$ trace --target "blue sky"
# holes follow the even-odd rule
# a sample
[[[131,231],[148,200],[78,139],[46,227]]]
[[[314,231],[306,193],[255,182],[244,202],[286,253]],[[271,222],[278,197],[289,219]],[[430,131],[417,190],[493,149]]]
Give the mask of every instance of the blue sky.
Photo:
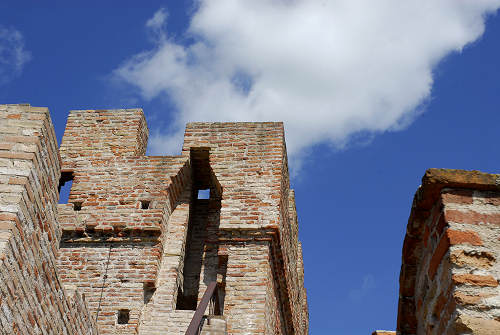
[[[494,14],[500,3],[494,0],[432,1],[411,1],[396,7],[394,0],[372,1],[202,1],[196,4],[190,1],[107,2],[87,1],[80,5],[55,2],[4,1],[0,3],[0,103],[24,103],[49,107],[59,141],[62,135],[69,109],[81,109],[143,107],[147,117],[151,134],[150,153],[173,152],[180,149],[180,132],[185,121],[222,120],[284,120],[290,153],[304,255],[306,287],[308,291],[311,334],[369,334],[376,329],[396,329],[398,283],[402,244],[413,195],[426,169],[431,167],[470,169],[498,173],[500,160],[500,18]]]

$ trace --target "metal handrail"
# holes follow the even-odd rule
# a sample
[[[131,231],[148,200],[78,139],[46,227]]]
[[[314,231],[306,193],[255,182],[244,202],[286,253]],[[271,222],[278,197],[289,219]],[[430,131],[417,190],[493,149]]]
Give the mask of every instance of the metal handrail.
[[[217,282],[214,281],[209,284],[200,302],[186,331],[185,335],[195,335],[199,334],[202,324],[202,320],[206,309],[210,302],[210,313],[215,315],[216,309],[220,315],[220,305],[218,299]]]

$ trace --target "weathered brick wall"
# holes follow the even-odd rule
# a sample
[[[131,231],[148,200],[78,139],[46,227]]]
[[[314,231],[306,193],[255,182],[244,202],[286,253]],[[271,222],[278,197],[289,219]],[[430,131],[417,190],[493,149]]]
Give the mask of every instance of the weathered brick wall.
[[[162,240],[164,246],[162,254],[161,261],[156,281],[156,290],[149,303],[142,309],[137,333],[147,335],[160,334],[183,334],[186,330],[189,323],[193,316],[194,311],[182,311],[176,310],[178,288],[183,286],[183,276],[182,271],[184,262],[185,244],[189,219],[189,208],[190,190],[186,190],[184,198],[179,199],[179,202],[169,217],[167,225],[167,231]]]
[[[217,280],[222,298],[224,316],[217,318],[216,327],[206,327],[205,332],[225,332],[233,334],[306,334],[308,330],[307,298],[304,287],[301,245],[298,241],[298,225],[293,192],[290,188],[282,123],[204,123],[188,125],[182,157],[145,157],[148,129],[141,109],[71,111],[58,156],[52,127],[47,111],[25,107],[7,107],[17,112],[4,114],[9,124],[0,130],[10,136],[19,130],[23,136],[18,143],[1,143],[0,154],[9,149],[9,157],[0,158],[2,190],[1,205],[6,201],[18,201],[32,218],[40,226],[34,226],[33,242],[39,255],[23,248],[26,230],[18,229],[17,235],[13,234],[15,215],[1,215],[0,248],[4,251],[4,264],[21,266],[30,264],[34,270],[32,297],[24,302],[14,301],[17,285],[9,281],[11,273],[2,272],[2,302],[17,310],[11,314],[0,310],[0,323],[14,332],[27,333],[29,323],[36,323],[35,329],[58,334],[92,333],[99,326],[99,334],[183,334],[208,284]],[[57,185],[72,180],[68,204],[57,204]],[[42,311],[22,314],[20,305],[36,301],[43,304]],[[210,200],[197,199],[197,190],[210,188]],[[25,178],[6,176],[18,167]],[[43,131],[36,143],[36,131],[30,128],[34,123]],[[51,280],[36,283],[34,279],[43,274]],[[85,295],[89,305],[88,311],[77,292]],[[25,186],[26,194],[15,197],[12,190],[21,192]],[[0,210],[13,212],[13,207],[6,206]],[[15,128],[18,119],[23,119],[20,129]],[[41,157],[30,154],[39,149]],[[32,204],[37,212],[29,212]],[[21,152],[12,157],[12,150]],[[48,313],[57,315],[49,320]],[[32,262],[24,264],[24,257]]]
[[[154,285],[156,274],[159,249],[158,245],[151,242],[118,243],[63,243],[61,247],[58,262],[58,266],[62,282],[76,286],[79,292],[84,293],[90,309],[95,316],[99,308],[98,320],[100,334],[134,334],[141,310],[145,304],[145,285]],[[130,318],[127,324],[117,324],[117,312],[124,309],[129,310]]]
[[[96,327],[80,295],[70,288],[67,292],[61,283],[57,269],[55,257],[59,246],[60,232],[56,218],[58,197],[57,186],[60,174],[60,164],[54,132],[47,109],[31,107],[27,105],[0,105],[0,275],[0,326],[3,334],[96,334]]]
[[[64,282],[75,286],[88,297],[90,310],[96,315],[101,334],[135,334],[143,308],[150,299],[148,290],[155,288],[163,249],[162,238],[167,228],[167,222],[179,195],[190,184],[187,160],[181,157],[143,157],[147,140],[147,129],[141,110],[116,110],[112,111],[71,111],[60,149],[64,173],[74,177],[68,205],[59,205],[60,211],[59,219],[63,232],[58,264]],[[129,310],[129,319],[126,324],[118,324],[118,314],[120,310]]]
[[[82,110],[70,111],[64,135],[60,149],[61,157],[63,157],[63,163],[67,168],[71,161],[87,160],[87,157],[100,158],[141,156],[145,154],[148,137],[148,130],[142,109],[121,109],[119,110]]]
[[[416,195],[411,213],[403,249],[403,261],[400,280],[400,294],[398,320],[398,331],[402,334],[494,334],[500,332],[500,291],[499,287],[500,273],[500,243],[498,238],[500,231],[500,175],[485,174],[472,171],[430,169],[424,177],[422,185]]]
[[[300,248],[297,237],[297,225],[293,197],[289,196],[290,192],[283,123],[191,123],[187,125],[183,150],[184,156],[188,156],[191,148],[210,148],[210,165],[223,190],[220,215],[218,255],[227,255],[228,260],[225,289],[226,293],[224,313],[228,321],[228,333],[264,333],[274,334],[285,333],[307,334],[306,293],[300,283],[303,278],[303,270],[298,258]],[[250,314],[247,306],[252,306],[254,313]]]

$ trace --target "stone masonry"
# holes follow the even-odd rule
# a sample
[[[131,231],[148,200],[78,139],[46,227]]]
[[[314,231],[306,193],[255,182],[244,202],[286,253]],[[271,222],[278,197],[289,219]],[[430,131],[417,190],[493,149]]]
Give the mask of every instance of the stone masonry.
[[[249,123],[189,123],[186,127],[182,154],[178,156],[145,156],[149,130],[141,109],[71,111],[59,150],[48,110],[27,105],[0,105],[0,334],[184,334],[209,284],[216,285],[219,296],[214,309],[208,310],[203,318],[201,335],[241,334],[308,334],[309,317],[294,192],[290,188],[283,124],[271,122]],[[426,173],[414,199],[404,241],[400,282],[397,331],[374,331],[380,335],[411,335],[500,334],[500,176],[473,171],[430,169]],[[70,185],[68,203],[58,204],[60,188]]]

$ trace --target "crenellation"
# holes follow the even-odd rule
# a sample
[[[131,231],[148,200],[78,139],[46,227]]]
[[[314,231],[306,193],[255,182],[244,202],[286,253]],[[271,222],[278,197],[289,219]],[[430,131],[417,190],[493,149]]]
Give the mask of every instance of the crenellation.
[[[27,105],[0,105],[0,326],[5,334],[184,334],[209,285],[217,287],[218,296],[213,310],[204,312],[202,334],[309,334],[309,315],[295,193],[291,190],[283,122],[188,123],[181,156],[146,156],[148,128],[141,109],[71,111],[59,150],[48,110]],[[500,176],[473,171],[429,169],[414,199],[404,242],[400,282],[397,331],[376,331],[372,334],[493,334],[500,329]],[[60,185],[72,181],[67,204],[58,204]],[[197,197],[200,190],[209,192],[204,197]]]
[[[75,162],[84,161],[88,158],[97,159],[104,159],[112,157],[122,157],[145,156],[148,137],[148,130],[144,115],[141,109],[118,109],[116,110],[78,110],[70,111],[68,118],[65,132],[61,143],[60,152],[63,162],[63,169],[72,169]]]

